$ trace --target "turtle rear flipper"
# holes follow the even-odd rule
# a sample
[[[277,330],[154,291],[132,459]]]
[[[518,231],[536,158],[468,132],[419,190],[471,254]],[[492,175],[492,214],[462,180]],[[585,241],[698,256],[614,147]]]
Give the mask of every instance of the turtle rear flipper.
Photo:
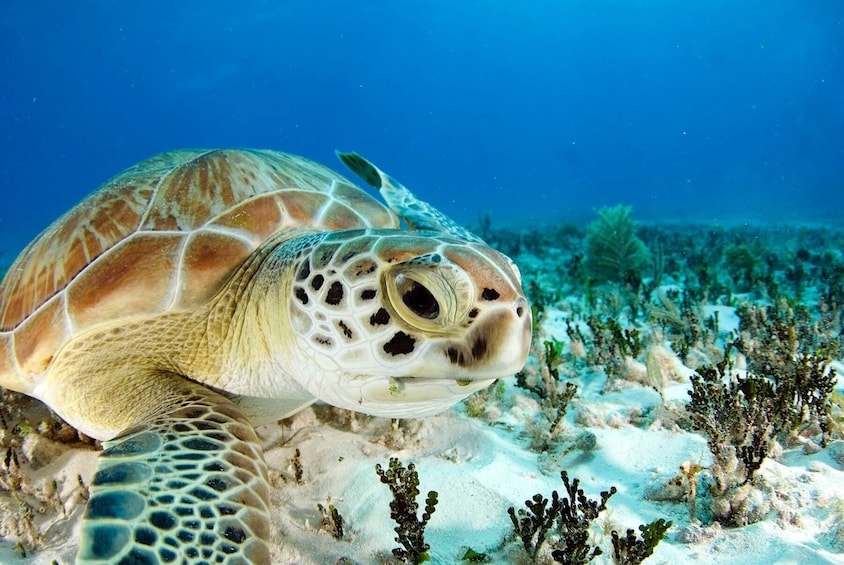
[[[164,409],[163,413],[151,423],[133,427],[105,444],[83,521],[78,563],[268,563],[269,514],[267,472],[255,432],[231,402],[210,390],[185,382],[190,390]]]

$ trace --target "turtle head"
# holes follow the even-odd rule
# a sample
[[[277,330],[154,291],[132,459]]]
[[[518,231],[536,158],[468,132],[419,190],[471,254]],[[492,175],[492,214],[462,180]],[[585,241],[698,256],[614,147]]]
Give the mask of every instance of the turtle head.
[[[293,284],[289,286],[289,321],[295,343],[289,356],[295,359],[293,370],[309,393],[333,405],[374,415],[393,417],[414,417],[435,414],[500,378],[513,375],[524,366],[531,338],[531,311],[522,290],[519,271],[509,258],[485,245],[437,233],[390,230],[357,230],[319,234],[318,242],[297,257],[293,272]]]

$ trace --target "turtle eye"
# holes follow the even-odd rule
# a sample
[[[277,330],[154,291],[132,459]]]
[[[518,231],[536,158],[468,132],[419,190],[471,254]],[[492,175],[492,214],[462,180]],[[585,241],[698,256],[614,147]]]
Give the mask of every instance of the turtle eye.
[[[434,320],[439,316],[440,310],[439,304],[434,296],[425,286],[414,280],[404,276],[399,276],[396,280],[396,286],[402,301],[410,310],[414,314],[422,318],[429,320]]]
[[[382,282],[386,303],[399,318],[413,329],[432,334],[450,334],[463,331],[461,325],[474,301],[476,290],[468,276],[460,269],[449,264],[424,265],[411,260],[394,266],[384,271]]]

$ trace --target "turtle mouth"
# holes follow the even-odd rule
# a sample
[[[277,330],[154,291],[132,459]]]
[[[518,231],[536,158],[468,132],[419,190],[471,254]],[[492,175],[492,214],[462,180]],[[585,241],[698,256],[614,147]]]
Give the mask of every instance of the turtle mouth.
[[[384,401],[416,403],[424,403],[435,400],[442,401],[447,399],[452,403],[458,402],[467,396],[492,384],[497,378],[473,379],[465,379],[454,377],[426,377],[404,376],[400,377],[387,377],[379,383],[381,390],[380,399]]]
[[[403,385],[432,386],[430,385],[442,386],[443,384],[452,385],[459,387],[464,387],[473,385],[483,381],[487,381],[492,382],[498,378],[485,378],[477,379],[473,378],[445,377],[440,378],[427,376],[423,377],[419,376],[406,375],[404,376],[397,376],[385,377],[389,381],[395,381]]]
[[[475,392],[492,384],[497,379],[467,380],[451,377],[442,378],[430,377],[417,377],[405,375],[370,378],[360,382],[353,399],[349,398],[349,390],[344,393],[347,403],[336,397],[327,401],[346,408],[376,416],[396,418],[412,418],[430,416],[443,411]]]

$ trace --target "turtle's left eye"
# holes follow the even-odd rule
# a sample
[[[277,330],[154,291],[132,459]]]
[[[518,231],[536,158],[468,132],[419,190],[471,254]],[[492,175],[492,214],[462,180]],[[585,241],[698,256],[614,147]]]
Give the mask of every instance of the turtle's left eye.
[[[396,279],[396,285],[401,297],[402,301],[415,315],[428,320],[434,320],[439,316],[440,310],[439,304],[431,292],[424,286],[418,282],[407,277],[401,276]]]

